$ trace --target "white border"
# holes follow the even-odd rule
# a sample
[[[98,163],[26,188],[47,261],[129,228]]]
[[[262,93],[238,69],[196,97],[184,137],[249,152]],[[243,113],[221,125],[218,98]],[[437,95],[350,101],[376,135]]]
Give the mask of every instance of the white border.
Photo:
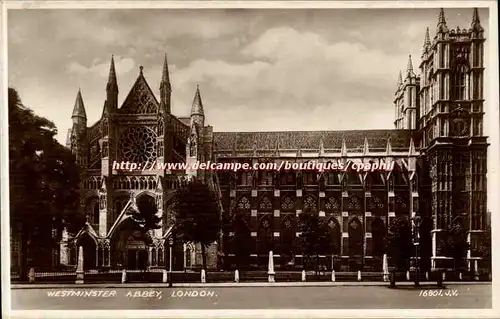
[[[483,317],[500,318],[499,279],[495,276],[500,265],[500,255],[493,249],[493,292],[492,301],[493,309],[432,309],[426,310],[412,309],[362,310],[299,310],[295,309],[269,310],[180,310],[74,311],[10,311],[11,304],[10,283],[10,234],[8,213],[9,209],[8,155],[8,124],[7,35],[7,9],[47,9],[130,8],[251,8],[408,8],[470,8],[474,7],[489,8],[489,34],[488,38],[489,52],[485,76],[489,94],[486,98],[485,108],[486,114],[484,121],[489,121],[488,178],[488,209],[491,213],[491,221],[492,229],[500,228],[500,215],[498,211],[500,204],[500,197],[497,192],[500,188],[499,177],[500,149],[499,112],[498,10],[496,1],[403,1],[262,1],[130,1],[25,1],[3,0],[0,16],[2,35],[1,39],[0,70],[2,75],[0,85],[3,95],[0,117],[2,124],[0,128],[1,194],[2,292],[2,313],[12,317],[33,318],[80,318],[84,317],[95,318],[162,318],[166,317],[187,318],[199,317],[210,318],[232,318],[236,317],[251,318],[271,318],[284,317],[293,318],[306,317],[329,318],[334,316],[351,317],[399,317],[403,316],[413,318],[428,317],[478,318]],[[492,247],[500,242],[500,235],[492,230]]]

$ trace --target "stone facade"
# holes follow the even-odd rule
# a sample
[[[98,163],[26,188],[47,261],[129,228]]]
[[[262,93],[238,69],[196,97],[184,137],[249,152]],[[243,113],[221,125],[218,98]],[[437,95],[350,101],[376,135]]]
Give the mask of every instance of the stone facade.
[[[437,33],[432,41],[426,32],[418,76],[410,56],[405,74],[400,74],[394,100],[395,130],[274,132],[216,132],[206,124],[200,89],[196,89],[190,117],[180,118],[171,114],[170,99],[172,93],[166,56],[158,101],[146,80],[141,66],[139,75],[122,106],[118,108],[118,88],[114,63],[112,58],[101,120],[88,127],[82,93],[78,92],[72,118],[73,126],[68,135],[68,143],[83,168],[81,206],[88,218],[85,226],[76,236],[68,236],[62,244],[68,250],[60,262],[75,263],[76,246],[84,245],[86,267],[167,267],[171,259],[173,268],[197,267],[201,263],[200,248],[190,244],[170,250],[167,243],[170,235],[169,209],[175,189],[192,176],[202,178],[220,195],[223,214],[238,221],[238,231],[247,234],[251,252],[249,264],[265,268],[270,249],[275,253],[278,267],[291,267],[302,263],[297,243],[297,216],[304,210],[314,211],[330,228],[332,241],[339,245],[333,256],[322,256],[321,262],[327,267],[343,269],[380,269],[385,234],[393,219],[400,216],[409,220],[416,215],[423,217],[422,255],[431,267],[444,267],[449,258],[441,254],[440,232],[453,223],[462,223],[470,232],[471,248],[467,256],[470,263],[476,258],[476,236],[484,230],[486,219],[486,138],[483,134],[483,32],[476,9],[469,29],[448,30],[442,9],[439,14]],[[154,163],[188,163],[209,161],[225,163],[305,163],[309,162],[354,163],[392,163],[392,169],[358,173],[352,169],[320,172],[311,170],[261,170],[230,172],[147,170],[124,171],[112,166],[114,161],[129,161],[145,166]],[[133,231],[133,221],[127,213],[136,209],[136,201],[145,199],[155,205],[164,222],[162,228],[145,235]],[[209,250],[210,267],[235,267],[235,231],[227,230]]]

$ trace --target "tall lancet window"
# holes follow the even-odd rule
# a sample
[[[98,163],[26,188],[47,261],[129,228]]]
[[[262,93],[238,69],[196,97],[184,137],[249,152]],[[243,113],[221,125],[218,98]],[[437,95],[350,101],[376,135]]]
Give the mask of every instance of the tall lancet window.
[[[456,66],[456,67],[453,74],[452,81],[453,81],[452,85],[453,99],[456,100],[466,100],[467,98],[467,81],[468,77],[467,72],[467,68],[465,64],[460,64]]]

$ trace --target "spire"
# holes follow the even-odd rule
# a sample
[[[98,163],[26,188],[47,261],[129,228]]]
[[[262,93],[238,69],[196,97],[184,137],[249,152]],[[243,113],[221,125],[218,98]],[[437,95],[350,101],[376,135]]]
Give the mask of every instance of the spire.
[[[397,85],[398,87],[399,88],[402,84],[402,74],[401,69],[399,72]]]
[[[82,97],[81,91],[79,88],[77,95],[75,103],[72,114],[72,118],[77,117],[78,117],[82,118],[86,120],[86,112],[84,106],[83,98]]]
[[[161,80],[162,85],[164,83],[169,85],[170,86],[169,70],[168,67],[167,55],[165,52],[164,63],[162,77],[162,82]]]
[[[429,32],[429,28],[427,27],[426,29],[424,41],[423,48],[422,52],[423,50],[424,54],[429,48],[431,45]]]
[[[201,96],[199,88],[199,85],[197,85],[197,88],[193,102],[191,111],[191,115],[195,115],[195,114],[204,116],[204,112],[202,103]]]
[[[160,98],[161,110],[165,110],[167,113],[171,113],[170,101],[171,101],[170,95],[172,90],[171,89],[171,85],[169,75],[167,56],[167,54],[165,53],[163,70],[162,77],[160,85]]]
[[[114,56],[112,54],[110,68],[107,86],[107,90],[108,90],[112,87],[116,88],[117,91],[118,89],[117,80],[115,66],[114,60]]]
[[[475,7],[473,11],[473,16],[471,24],[471,27],[472,31],[477,31],[481,32],[484,31],[480,23],[480,20],[477,7],[476,9]]]
[[[410,53],[409,56],[407,64],[407,77],[411,77],[415,76],[415,74],[413,70],[413,67],[411,55]]]
[[[448,32],[448,28],[447,27],[443,8],[441,8],[440,11],[438,19],[437,30],[438,33],[444,33]]]

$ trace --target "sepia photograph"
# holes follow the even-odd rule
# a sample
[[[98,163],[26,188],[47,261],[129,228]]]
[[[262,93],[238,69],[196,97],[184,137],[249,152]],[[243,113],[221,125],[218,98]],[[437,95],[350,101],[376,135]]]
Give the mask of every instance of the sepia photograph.
[[[492,228],[498,227],[499,190],[498,11],[495,1],[399,2],[245,2],[110,2],[6,1],[2,3],[2,121],[2,313],[13,318],[128,317],[283,317],[382,316],[497,317],[500,313],[495,306],[493,272],[499,265],[492,254]]]

